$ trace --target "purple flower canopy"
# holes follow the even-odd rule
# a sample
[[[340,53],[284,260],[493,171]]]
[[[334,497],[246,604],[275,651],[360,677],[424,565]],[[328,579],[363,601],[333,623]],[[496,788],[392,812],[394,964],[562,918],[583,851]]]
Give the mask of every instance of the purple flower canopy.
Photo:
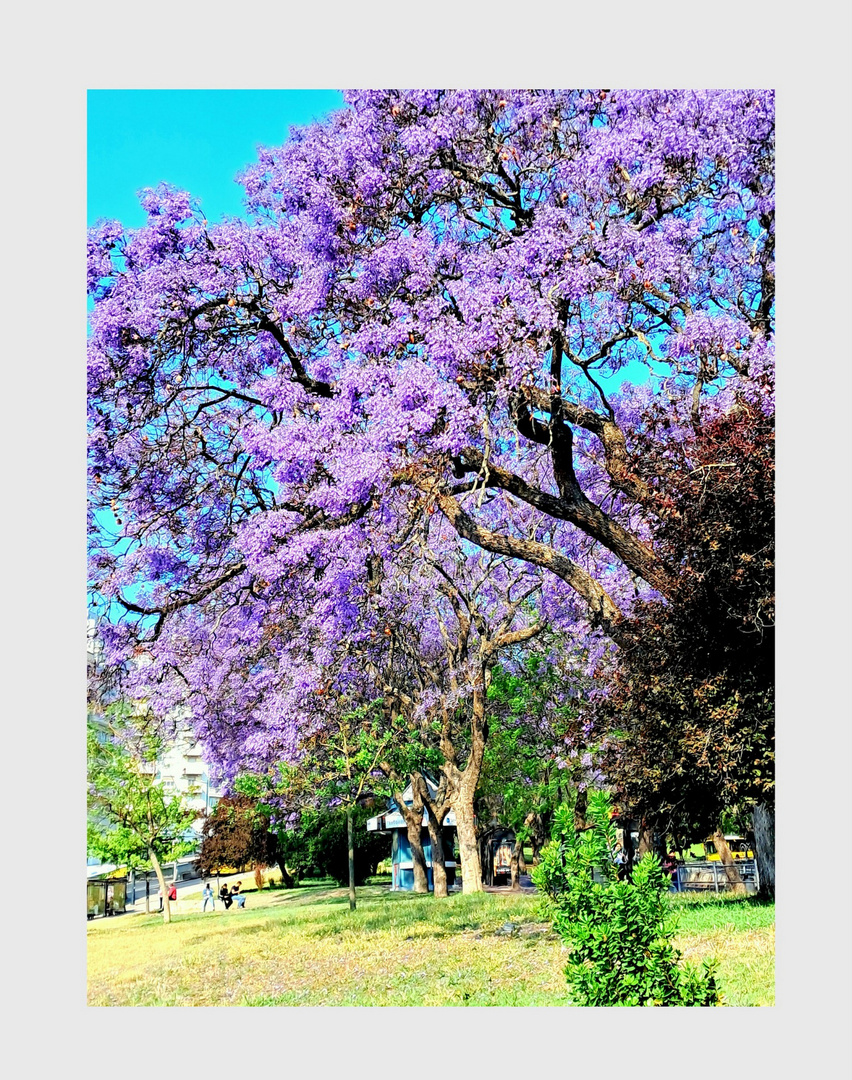
[[[757,393],[771,410],[774,294],[774,100],[770,91],[505,91],[356,91],[329,121],[296,130],[282,147],[265,149],[243,175],[248,219],[208,223],[188,194],[164,185],[141,194],[148,224],[136,230],[101,221],[88,238],[91,527],[91,585],[109,618],[102,628],[112,660],[125,661],[142,647],[148,662],[131,665],[130,687],[160,709],[187,708],[223,776],[295,757],[302,737],[348,694],[379,695],[381,659],[398,634],[416,642],[426,664],[445,665],[444,640],[459,618],[440,582],[461,581],[476,597],[477,618],[498,624],[526,590],[530,598],[511,614],[514,629],[538,619],[596,651],[637,596],[669,595],[676,568],[662,567],[653,550],[647,488],[630,468],[630,446],[651,401],[667,401],[672,441],[702,417],[728,409],[739,392]]]

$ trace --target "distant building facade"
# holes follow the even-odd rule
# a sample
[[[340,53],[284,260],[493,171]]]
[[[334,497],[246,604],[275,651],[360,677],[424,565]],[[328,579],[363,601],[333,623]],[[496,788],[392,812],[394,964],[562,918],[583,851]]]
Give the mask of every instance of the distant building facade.
[[[152,766],[157,781],[162,783],[165,790],[183,799],[188,808],[196,811],[197,816],[187,831],[186,839],[199,842],[204,815],[213,810],[223,793],[222,788],[212,780],[202,750],[188,722],[173,715],[170,720],[174,733],[167,743],[162,754]],[[93,619],[87,621],[87,668],[94,674],[102,662],[103,648]],[[100,742],[108,738],[108,728],[103,715],[90,700],[86,720],[96,728]],[[108,867],[95,858],[87,857],[87,865],[103,871]]]

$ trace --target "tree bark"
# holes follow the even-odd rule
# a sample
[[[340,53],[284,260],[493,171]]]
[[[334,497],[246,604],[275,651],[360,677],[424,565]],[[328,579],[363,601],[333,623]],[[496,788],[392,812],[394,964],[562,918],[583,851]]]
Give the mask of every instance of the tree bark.
[[[171,920],[170,907],[170,903],[161,866],[155,852],[150,845],[148,849],[149,858],[156,874],[163,901],[163,920],[165,924],[169,924]]]
[[[581,567],[548,545],[535,541],[505,536],[476,523],[451,495],[433,492],[430,484],[424,480],[421,487],[435,498],[436,503],[461,537],[480,547],[498,554],[503,554],[550,570],[569,584],[587,604],[594,625],[600,625],[611,637],[617,633],[617,627],[622,618],[622,613],[600,583]]]
[[[406,825],[406,832],[412,855],[414,886],[414,893],[429,893],[428,878],[425,856],[423,849],[421,836],[423,809],[422,803],[417,792],[413,790],[413,805],[409,808],[404,802],[401,791],[394,793],[395,800]]]
[[[474,796],[481,772],[487,736],[486,701],[486,674],[484,665],[473,689],[471,724],[471,748],[465,768],[462,772],[448,760],[442,768],[447,779],[450,801],[456,817],[458,839],[462,868],[462,893],[483,891],[481,862],[473,806]]]
[[[643,816],[640,822],[639,832],[638,853],[638,859],[647,853],[653,851],[653,828]]]
[[[441,826],[430,810],[428,814],[428,828],[430,837],[432,857],[433,889],[435,897],[444,898],[448,896],[448,888]]]
[[[775,814],[774,805],[759,803],[754,808],[752,818],[755,846],[754,850],[759,879],[758,894],[766,899],[774,899],[775,893]]]
[[[288,889],[295,888],[296,884],[296,880],[289,872],[285,864],[285,859],[283,855],[279,854],[276,857],[276,861],[282,875],[282,883],[284,887]]]
[[[468,798],[461,794],[453,804],[456,818],[460,857],[462,865],[462,893],[469,893],[483,891],[481,864],[473,810],[472,797]]]
[[[510,862],[511,874],[511,888],[514,890],[520,890],[520,866],[523,856],[523,843],[522,834],[519,834],[516,838]]]
[[[529,833],[532,859],[534,867],[539,863],[540,853],[546,842],[545,830],[543,820],[540,813],[533,811],[527,817],[525,824],[529,825],[530,833]]]
[[[720,858],[720,862],[724,868],[727,880],[734,893],[742,894],[746,892],[745,886],[733,859],[728,845],[724,838],[721,828],[717,828],[713,836],[713,841]]]
[[[576,830],[583,830],[586,826],[586,815],[588,800],[588,794],[586,788],[578,789],[575,803],[574,812],[574,825]]]
[[[348,865],[349,885],[349,911],[356,911],[356,896],[355,877],[354,854],[354,840],[353,811],[351,805],[347,810]]]
[[[412,785],[418,792],[427,812],[427,824],[430,837],[432,855],[433,891],[436,898],[444,898],[448,896],[448,890],[442,830],[444,818],[451,808],[446,800],[446,781],[443,777],[437,793],[438,799],[433,801],[429,796],[428,786],[420,773],[412,775]]]

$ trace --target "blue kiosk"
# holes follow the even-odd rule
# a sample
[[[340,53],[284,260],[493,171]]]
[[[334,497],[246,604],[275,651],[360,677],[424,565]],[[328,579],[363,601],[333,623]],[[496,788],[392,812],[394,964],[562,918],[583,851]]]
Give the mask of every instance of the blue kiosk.
[[[392,834],[392,890],[412,891],[414,886],[413,861],[405,822],[394,801],[387,812],[370,818],[367,823],[367,830]],[[458,887],[456,862],[452,859],[456,827],[455,813],[451,810],[444,819],[443,838],[448,889]],[[428,830],[428,813],[424,807],[421,828],[421,840],[427,867],[428,886],[430,891],[434,889],[433,878],[431,842]],[[408,807],[413,804],[412,784],[403,791],[403,800]],[[431,798],[435,795],[437,786],[429,777],[424,777]]]

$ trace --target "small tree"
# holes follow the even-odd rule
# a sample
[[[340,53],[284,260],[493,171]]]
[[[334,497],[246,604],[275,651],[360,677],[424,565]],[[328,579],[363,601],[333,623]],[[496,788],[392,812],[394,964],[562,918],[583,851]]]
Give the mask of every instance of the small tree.
[[[295,870],[302,876],[332,877],[340,886],[347,886],[349,881],[348,828],[350,813],[353,827],[353,869],[355,886],[363,886],[369,876],[375,873],[378,863],[390,855],[390,844],[387,835],[366,830],[366,822],[374,811],[359,805],[348,809],[315,810],[307,809],[303,812],[298,826],[285,834],[286,840],[290,842],[295,850],[293,861]]]
[[[220,799],[214,811],[206,819],[202,828],[202,840],[196,865],[204,877],[224,866],[232,866],[239,869],[259,866],[264,867],[279,861],[278,837],[269,829],[270,821],[257,800],[246,794],[237,793]],[[285,884],[294,884],[282,862],[281,869]]]
[[[681,962],[681,956],[671,943],[677,925],[665,900],[669,882],[656,855],[647,852],[635,867],[631,880],[618,881],[615,859],[616,837],[610,796],[595,790],[589,794],[586,827],[577,829],[572,808],[564,805],[556,810],[553,840],[543,851],[541,861],[533,871],[533,881],[546,897],[545,906],[553,917],[555,929],[573,947],[565,972],[575,1003],[584,1006],[703,1006],[721,1003],[714,976],[715,961],[704,961],[702,971]]]
[[[169,900],[161,865],[190,852],[195,844],[185,839],[186,830],[195,818],[195,812],[187,808],[180,797],[170,794],[156,779],[156,762],[162,747],[162,738],[147,718],[136,715],[130,706],[120,703],[107,709],[104,728],[89,723],[87,733],[87,802],[88,814],[87,845],[90,853],[118,864],[150,865],[155,871],[163,900],[164,923],[171,921]],[[106,741],[99,740],[99,731],[106,731]]]
[[[373,702],[357,708],[347,704],[341,694],[335,708],[317,724],[314,731],[301,742],[299,763],[280,763],[268,797],[271,803],[277,802],[291,815],[297,814],[309,823],[318,816],[325,821],[328,812],[345,817],[346,828],[347,872],[350,911],[356,910],[356,888],[355,849],[355,812],[365,797],[374,795],[382,777],[379,762],[397,731],[393,728],[383,731]]]
[[[485,751],[482,777],[477,790],[478,801],[485,813],[480,815],[484,821],[490,812],[515,831],[516,841],[512,862],[512,886],[518,887],[523,844],[529,840],[535,862],[551,828],[554,810],[560,803],[573,801],[581,818],[585,799],[585,789],[592,777],[591,758],[570,753],[566,739],[575,732],[579,695],[589,681],[581,672],[580,657],[558,649],[549,654],[534,651],[524,657],[521,665],[495,667],[488,693],[490,718],[488,744]]]

